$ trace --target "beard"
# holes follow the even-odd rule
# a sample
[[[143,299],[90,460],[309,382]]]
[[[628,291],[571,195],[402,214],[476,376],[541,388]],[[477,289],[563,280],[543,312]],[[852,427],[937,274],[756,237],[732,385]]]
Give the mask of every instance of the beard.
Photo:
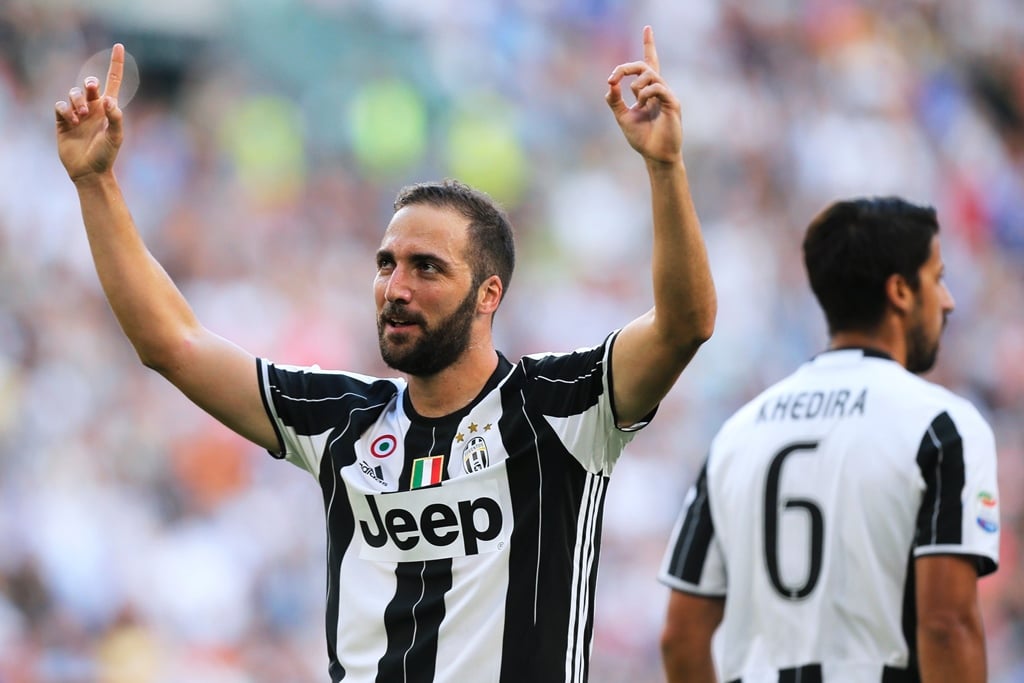
[[[907,338],[906,367],[909,372],[916,374],[923,374],[932,369],[936,362],[939,348],[939,341],[938,336],[934,339],[929,338],[924,324],[919,320],[908,330]],[[944,315],[939,337],[946,324],[946,318]]]
[[[389,367],[412,376],[429,376],[437,374],[457,361],[469,346],[472,324],[475,318],[476,300],[476,287],[471,287],[469,292],[453,313],[432,326],[428,326],[422,317],[405,315],[403,306],[389,303],[385,305],[378,316],[378,339],[382,358]],[[418,341],[410,341],[407,334],[403,333],[391,340],[386,339],[385,322],[389,318],[403,319],[418,325],[422,331]]]

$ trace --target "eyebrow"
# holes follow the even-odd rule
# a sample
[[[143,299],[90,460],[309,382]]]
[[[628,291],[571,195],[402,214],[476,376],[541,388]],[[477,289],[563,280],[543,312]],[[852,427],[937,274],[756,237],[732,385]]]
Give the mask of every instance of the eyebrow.
[[[450,260],[435,252],[415,252],[407,256],[407,260],[413,262],[420,263],[425,261],[429,261],[449,266],[451,265]],[[389,258],[396,261],[394,252],[390,249],[383,248],[376,251],[376,260],[383,258]]]

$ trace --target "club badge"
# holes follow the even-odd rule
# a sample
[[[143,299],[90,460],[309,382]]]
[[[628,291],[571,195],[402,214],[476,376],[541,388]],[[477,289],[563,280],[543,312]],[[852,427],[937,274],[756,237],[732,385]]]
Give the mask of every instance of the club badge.
[[[463,452],[463,463],[465,472],[470,473],[479,471],[487,467],[489,463],[488,451],[485,440],[481,436],[476,436],[469,440]]]

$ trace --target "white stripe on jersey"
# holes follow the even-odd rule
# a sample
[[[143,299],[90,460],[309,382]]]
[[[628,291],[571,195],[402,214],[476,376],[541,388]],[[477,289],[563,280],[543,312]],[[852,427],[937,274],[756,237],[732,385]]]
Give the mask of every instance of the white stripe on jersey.
[[[605,477],[588,474],[584,495],[584,504],[580,515],[577,520],[577,542],[574,551],[573,575],[572,580],[573,591],[568,636],[568,641],[573,645],[567,650],[565,679],[567,683],[578,683],[583,681],[590,652],[584,652],[584,631],[590,608],[590,587],[589,580],[593,567],[596,539],[596,525],[607,481]]]

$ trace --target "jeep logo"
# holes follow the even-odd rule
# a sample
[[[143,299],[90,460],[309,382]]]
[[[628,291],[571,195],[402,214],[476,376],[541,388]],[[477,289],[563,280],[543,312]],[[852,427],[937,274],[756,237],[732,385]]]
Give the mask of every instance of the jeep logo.
[[[494,539],[501,527],[501,511],[496,502],[487,498],[481,498],[470,501],[459,501],[457,511],[444,503],[432,503],[423,508],[418,519],[408,510],[397,508],[388,510],[382,517],[373,495],[367,495],[366,499],[374,524],[373,530],[365,521],[359,522],[364,538],[369,545],[376,548],[383,547],[389,537],[396,547],[404,551],[412,550],[422,541],[435,546],[447,546],[462,536],[466,555],[478,554],[479,550],[478,541],[486,541]]]
[[[473,487],[443,485],[427,489],[376,495],[361,493],[352,497],[353,509],[365,544],[360,554],[364,559],[399,562],[458,557],[498,551],[506,547],[511,531],[511,510],[507,495],[502,496],[492,481]],[[470,492],[477,497],[459,496]]]

